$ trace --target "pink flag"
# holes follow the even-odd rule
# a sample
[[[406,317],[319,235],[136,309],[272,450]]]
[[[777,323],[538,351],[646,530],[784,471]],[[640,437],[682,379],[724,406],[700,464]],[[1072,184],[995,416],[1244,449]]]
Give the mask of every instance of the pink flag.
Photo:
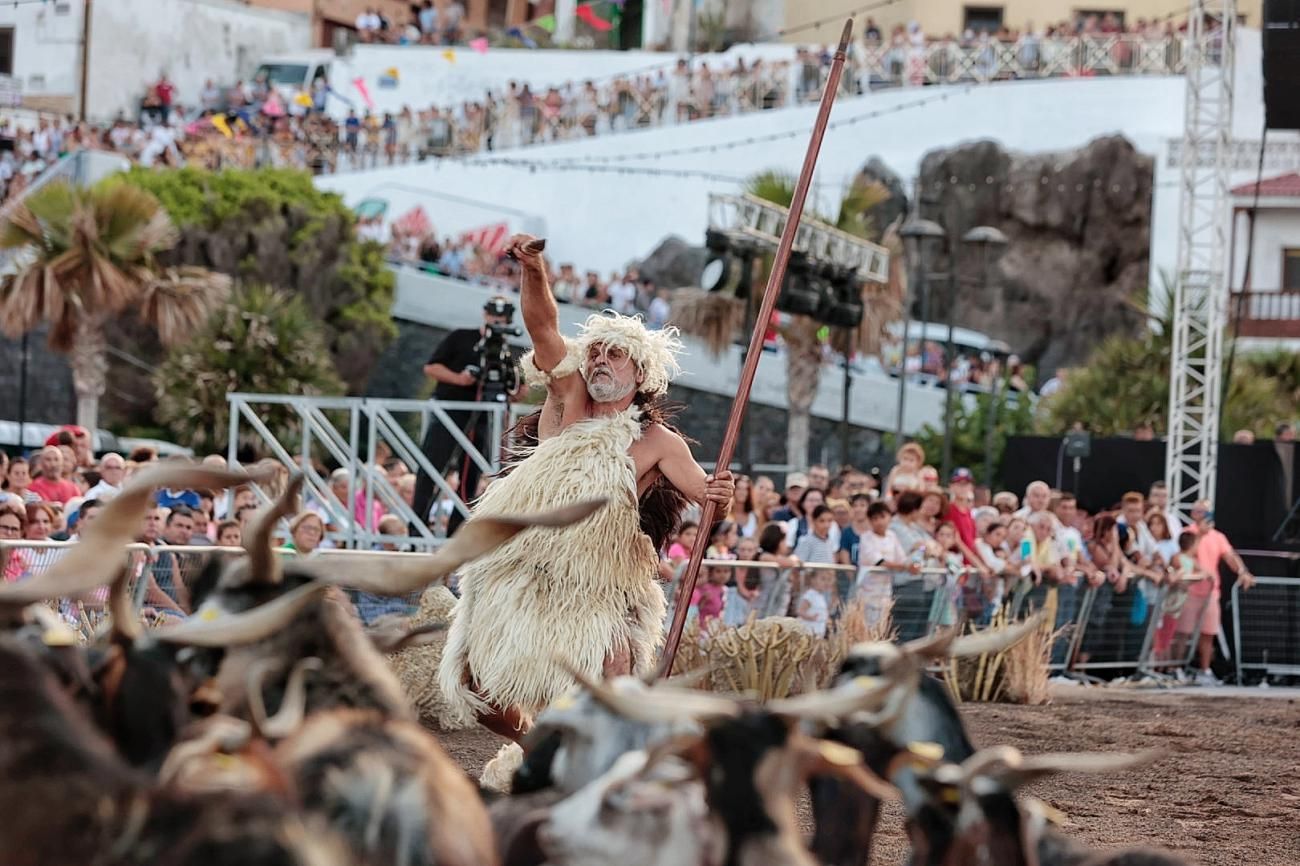
[[[392,227],[405,234],[423,237],[432,231],[432,224],[423,208],[418,205],[393,222]]]
[[[470,41],[468,44],[471,49],[477,53],[482,54],[488,53],[489,47],[489,40],[485,37],[479,37]]]
[[[504,223],[498,223],[467,231],[462,233],[461,240],[466,240],[493,255],[499,255],[504,248],[509,235],[508,225]]]
[[[363,101],[368,109],[373,110],[375,106],[364,80],[361,76],[352,80],[353,86],[357,89],[361,96]]]

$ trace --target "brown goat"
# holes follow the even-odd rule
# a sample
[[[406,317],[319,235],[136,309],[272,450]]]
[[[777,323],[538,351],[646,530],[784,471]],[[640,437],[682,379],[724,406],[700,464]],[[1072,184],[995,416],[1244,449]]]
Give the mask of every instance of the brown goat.
[[[265,796],[215,795],[198,798],[157,789],[149,777],[123,763],[109,741],[78,710],[31,648],[9,637],[0,637],[0,764],[0,849],[6,866],[145,866],[348,866],[344,846],[327,826],[304,822],[277,798]]]

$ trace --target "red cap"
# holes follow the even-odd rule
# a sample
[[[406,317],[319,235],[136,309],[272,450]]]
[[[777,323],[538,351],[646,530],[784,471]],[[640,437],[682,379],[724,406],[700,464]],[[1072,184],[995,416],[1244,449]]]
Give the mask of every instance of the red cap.
[[[78,425],[71,424],[62,426],[43,443],[47,446],[57,445],[58,433],[66,431],[76,438],[88,437],[88,433],[85,428]]]

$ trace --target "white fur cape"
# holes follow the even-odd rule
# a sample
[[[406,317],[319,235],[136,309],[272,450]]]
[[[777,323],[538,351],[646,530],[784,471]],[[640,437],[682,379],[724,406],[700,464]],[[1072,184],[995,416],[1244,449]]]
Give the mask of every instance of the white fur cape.
[[[572,679],[556,662],[557,657],[596,680],[601,676],[606,655],[617,644],[630,646],[634,674],[650,671],[661,640],[666,601],[657,581],[657,557],[650,539],[641,531],[635,465],[627,449],[642,432],[636,407],[614,416],[578,422],[542,442],[506,476],[491,484],[473,514],[531,513],[552,509],[597,496],[609,497],[610,504],[579,524],[559,529],[530,528],[460,572],[462,596],[452,611],[452,622],[439,671],[440,686],[453,711],[464,713],[515,706],[531,716],[572,686]],[[487,700],[474,695],[465,679],[468,671]]]

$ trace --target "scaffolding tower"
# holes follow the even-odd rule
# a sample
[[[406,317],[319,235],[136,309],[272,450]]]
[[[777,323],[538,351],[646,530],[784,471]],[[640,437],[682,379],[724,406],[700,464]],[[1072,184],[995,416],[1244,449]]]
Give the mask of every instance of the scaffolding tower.
[[[1191,0],[1185,46],[1187,52],[1185,122],[1181,151],[1181,186],[1166,473],[1171,503],[1187,520],[1192,504],[1201,499],[1215,500],[1222,380],[1222,350],[1230,277],[1225,266],[1230,225],[1229,184],[1236,19],[1235,0]]]

